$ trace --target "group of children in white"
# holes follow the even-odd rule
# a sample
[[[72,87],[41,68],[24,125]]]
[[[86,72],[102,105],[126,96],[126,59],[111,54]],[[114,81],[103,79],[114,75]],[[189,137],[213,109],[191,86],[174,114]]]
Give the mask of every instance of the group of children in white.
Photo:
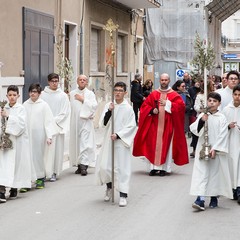
[[[12,149],[2,149],[0,152],[0,203],[6,202],[6,187],[10,188],[10,199],[16,199],[18,192],[28,192],[32,187],[32,183],[36,184],[36,189],[42,189],[45,185],[45,180],[55,181],[62,170],[63,159],[64,155],[64,135],[68,129],[69,121],[70,106],[68,96],[58,87],[59,81],[59,76],[53,73],[48,76],[49,86],[42,91],[41,87],[38,83],[29,85],[29,99],[22,104],[18,104],[19,92],[18,86],[12,85],[7,88],[7,96],[8,102],[5,107],[1,111],[1,117],[6,119],[6,134],[8,134],[13,144]]]
[[[10,189],[9,199],[16,199],[18,192],[26,192],[31,189],[33,181],[38,189],[44,188],[45,180],[55,181],[62,170],[64,151],[64,137],[70,125],[69,159],[72,166],[77,166],[76,173],[86,177],[88,167],[95,158],[95,143],[93,119],[98,105],[94,93],[86,88],[88,81],[86,75],[80,75],[77,80],[78,88],[70,92],[69,96],[58,87],[60,77],[54,73],[48,76],[48,85],[42,92],[39,84],[32,84],[29,88],[29,99],[21,105],[17,101],[20,92],[16,86],[9,86],[7,92],[8,103],[1,111],[1,117],[6,119],[6,132],[10,137],[14,148],[0,151],[0,203],[6,202],[6,187]],[[208,113],[201,113],[195,122],[190,126],[190,130],[199,137],[194,163],[190,193],[198,197],[192,207],[198,210],[205,210],[205,197],[211,197],[209,207],[214,208],[218,206],[218,197],[222,196],[237,200],[240,204],[240,166],[239,162],[240,122],[240,86],[238,85],[232,90],[232,100],[222,111],[218,110],[221,104],[221,95],[216,92],[210,93],[207,98]],[[118,81],[114,86],[114,103],[108,103],[105,107],[99,122],[100,126],[106,128],[101,150],[97,159],[95,173],[97,184],[106,184],[106,193],[103,201],[109,201],[112,197],[112,157],[111,153],[113,140],[115,152],[115,165],[116,189],[120,192],[119,201],[120,208],[126,206],[131,172],[131,147],[136,131],[135,115],[131,106],[124,97],[126,93],[126,84]],[[209,160],[200,159],[199,155],[204,141],[204,123],[208,121],[208,136],[211,147]],[[239,75],[231,73],[227,79],[239,79]],[[116,133],[112,133],[112,124],[114,120]],[[114,118],[112,122],[112,112],[114,112]]]
[[[46,179],[55,182],[62,170],[64,154],[64,138],[66,133],[70,128],[69,153],[69,157],[71,166],[77,166],[75,173],[84,176],[88,174],[87,170],[91,161],[95,161],[95,137],[93,119],[98,104],[94,93],[86,88],[89,79],[84,75],[80,75],[77,79],[78,88],[70,92],[69,96],[59,88],[59,76],[54,73],[48,75],[48,86],[42,91],[40,84],[31,84],[29,88],[29,94],[30,98],[22,104],[16,103],[19,96],[19,91],[17,86],[8,86],[7,93],[8,102],[1,111],[1,117],[5,119],[5,123],[6,127],[5,134],[8,134],[14,146],[10,149],[2,149],[0,152],[0,203],[6,203],[6,188],[10,188],[10,192],[9,199],[15,199],[19,192],[28,192],[32,187],[34,182],[36,190],[44,188]],[[105,117],[105,111],[100,120],[100,125],[106,127],[106,138],[102,145],[102,150],[98,157],[96,169],[96,181],[100,184],[107,183],[107,191],[103,201],[109,201],[112,195],[111,184],[111,162],[110,155],[112,140],[114,141],[121,138],[122,141],[116,141],[115,145],[116,151],[115,158],[117,170],[116,177],[118,184],[116,188],[120,191],[119,206],[123,207],[127,205],[126,199],[128,191],[131,172],[130,164],[131,160],[130,147],[133,141],[136,126],[134,114],[131,106],[124,98],[126,91],[126,84],[122,82],[117,82],[114,87],[114,104],[107,104],[106,110],[108,117]],[[118,134],[111,134],[111,112],[114,108],[114,119]],[[123,157],[124,161],[119,161],[120,156]]]

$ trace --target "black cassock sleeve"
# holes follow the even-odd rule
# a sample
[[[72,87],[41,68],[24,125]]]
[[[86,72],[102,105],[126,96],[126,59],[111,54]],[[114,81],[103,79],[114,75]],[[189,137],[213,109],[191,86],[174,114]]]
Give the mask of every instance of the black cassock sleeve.
[[[111,117],[112,113],[113,112],[109,110],[105,113],[104,120],[104,126],[106,126],[108,122]]]
[[[205,120],[204,122],[201,118],[198,123],[198,129],[197,127],[198,134],[204,125],[205,123]]]

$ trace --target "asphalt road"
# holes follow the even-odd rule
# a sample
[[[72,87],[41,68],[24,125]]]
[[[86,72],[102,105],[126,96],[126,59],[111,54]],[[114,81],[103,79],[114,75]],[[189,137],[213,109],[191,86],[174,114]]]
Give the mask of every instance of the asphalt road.
[[[96,186],[94,180],[94,168],[90,168],[88,176],[84,177],[74,174],[74,168],[67,168],[62,174],[60,179],[54,183],[46,182],[46,187],[40,191],[34,189],[27,193],[20,193],[16,200],[10,200],[0,206],[0,240],[6,240],[121,240],[172,240],[176,239],[181,240],[234,240],[239,239],[240,223],[240,207],[235,201],[224,198],[219,198],[219,207],[215,209],[206,208],[205,212],[196,212],[191,206],[196,197],[189,195],[193,159],[188,165],[181,167],[173,166],[172,175],[163,177],[157,176],[152,177],[148,176],[147,165],[142,159],[134,158],[132,166],[132,175],[128,206],[124,208],[118,206],[118,193],[115,194],[115,203],[107,203],[103,201],[105,186]]]

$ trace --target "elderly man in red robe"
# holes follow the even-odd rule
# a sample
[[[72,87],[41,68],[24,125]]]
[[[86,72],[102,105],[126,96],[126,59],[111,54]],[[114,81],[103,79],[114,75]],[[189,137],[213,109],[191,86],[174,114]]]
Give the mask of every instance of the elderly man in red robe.
[[[151,170],[149,174],[151,176],[157,175],[164,176],[171,172],[171,164],[173,160],[176,165],[183,165],[189,163],[187,145],[184,130],[184,123],[185,105],[180,95],[169,87],[170,79],[168,74],[165,73],[160,76],[160,88],[152,92],[144,102],[140,110],[140,117],[138,130],[134,140],[133,152],[133,156],[145,156],[151,164]]]

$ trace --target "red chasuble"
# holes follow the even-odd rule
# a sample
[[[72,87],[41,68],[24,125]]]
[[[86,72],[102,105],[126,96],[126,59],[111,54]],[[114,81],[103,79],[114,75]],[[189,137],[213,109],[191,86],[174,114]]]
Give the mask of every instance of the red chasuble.
[[[167,153],[168,153],[171,141],[172,139],[172,154],[174,163],[178,165],[183,165],[189,163],[187,145],[184,130],[184,123],[185,105],[180,95],[171,89],[166,90],[156,90],[151,93],[143,103],[140,110],[139,126],[134,141],[133,152],[133,156],[145,156],[152,164],[157,165],[163,165],[166,161]],[[171,101],[171,113],[169,113],[163,108],[166,106],[160,106],[159,103],[160,98]],[[156,114],[151,115],[150,113],[153,108],[156,108],[156,105],[159,110],[159,114],[155,115]]]

